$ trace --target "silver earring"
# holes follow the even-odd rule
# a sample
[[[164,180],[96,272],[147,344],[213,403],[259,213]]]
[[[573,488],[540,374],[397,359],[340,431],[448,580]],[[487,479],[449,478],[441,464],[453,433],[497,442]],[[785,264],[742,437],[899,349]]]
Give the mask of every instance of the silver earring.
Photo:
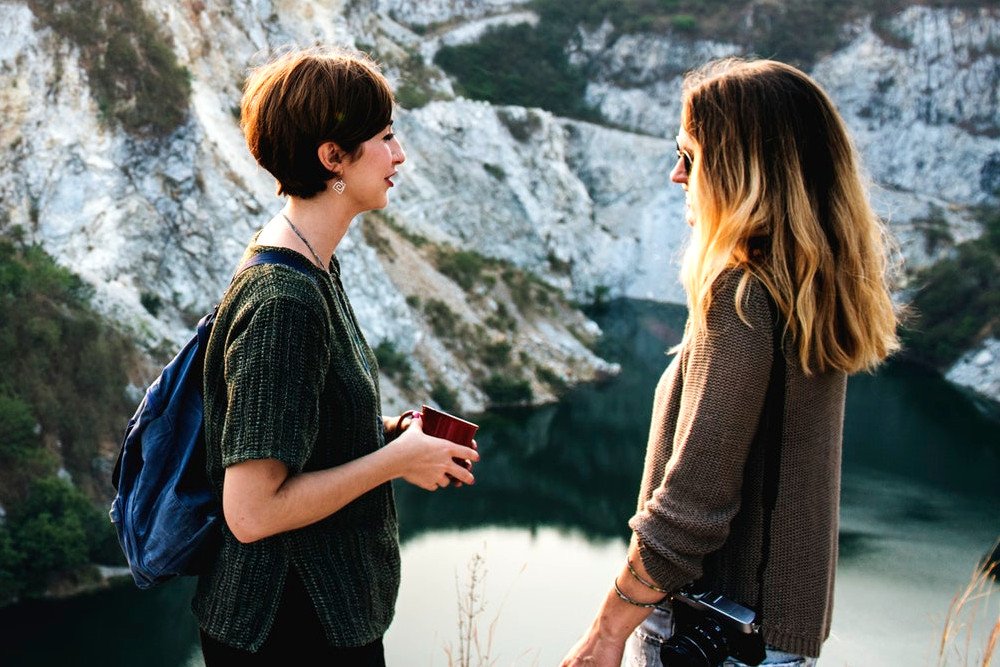
[[[339,194],[341,194],[345,191],[346,187],[346,183],[342,179],[338,179],[333,185],[333,190]]]

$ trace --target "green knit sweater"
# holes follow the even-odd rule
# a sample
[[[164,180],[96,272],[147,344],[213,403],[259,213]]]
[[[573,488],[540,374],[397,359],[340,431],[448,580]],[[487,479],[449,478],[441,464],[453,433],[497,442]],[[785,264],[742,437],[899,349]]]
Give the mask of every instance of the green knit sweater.
[[[330,468],[364,456],[384,446],[377,363],[362,334],[341,283],[337,258],[332,258],[330,276],[314,267],[311,277],[286,266],[270,264],[254,266],[237,277],[222,300],[206,351],[204,384],[206,436],[209,475],[220,502],[225,467],[246,460],[270,458],[282,461],[292,474]],[[192,607],[202,629],[216,640],[252,652],[260,648],[272,627],[288,570],[295,567],[309,593],[331,646],[360,646],[381,638],[392,620],[400,577],[397,521],[391,484],[384,483],[320,522],[244,545],[224,526],[221,549],[212,570],[200,577]],[[243,260],[267,248],[299,256],[294,251],[252,245]]]
[[[629,522],[639,538],[640,556],[652,579],[671,592],[694,580],[748,607],[755,607],[759,596],[757,573],[762,551],[764,451],[752,446],[764,403],[773,358],[772,320],[764,288],[752,278],[743,300],[744,322],[734,306],[739,273],[731,270],[716,282],[705,335],[687,345],[672,361],[657,386],[637,514]],[[847,375],[838,371],[804,375],[792,342],[785,341],[786,389],[777,505],[772,514],[771,535],[761,611],[764,640],[782,650],[816,657],[830,632],[837,551],[841,448]]]

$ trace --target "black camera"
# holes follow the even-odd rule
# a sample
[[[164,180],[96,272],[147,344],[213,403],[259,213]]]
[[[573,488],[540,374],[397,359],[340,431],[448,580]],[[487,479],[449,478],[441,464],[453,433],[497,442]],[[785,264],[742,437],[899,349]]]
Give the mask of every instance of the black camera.
[[[689,590],[682,590],[672,596],[672,608],[674,631],[661,647],[660,654],[664,667],[714,667],[730,656],[748,665],[759,665],[765,657],[765,645],[755,621],[756,615],[754,611],[711,591],[694,592]]]

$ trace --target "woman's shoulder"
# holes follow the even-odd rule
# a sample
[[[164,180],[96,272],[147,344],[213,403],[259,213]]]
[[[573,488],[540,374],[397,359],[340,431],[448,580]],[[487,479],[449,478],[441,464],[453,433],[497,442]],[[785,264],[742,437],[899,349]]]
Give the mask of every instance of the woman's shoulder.
[[[219,309],[235,309],[240,312],[253,311],[267,304],[276,309],[306,309],[327,320],[329,309],[324,296],[322,284],[324,278],[319,270],[313,270],[310,263],[303,264],[293,258],[289,264],[271,261],[253,265],[240,271],[230,285]],[[248,253],[243,263],[254,256],[260,253]]]
[[[729,268],[722,272],[715,280],[712,287],[712,299],[708,314],[709,322],[741,322],[747,326],[754,328],[758,326],[770,327],[773,322],[772,301],[767,288],[761,280],[750,271],[744,268]]]

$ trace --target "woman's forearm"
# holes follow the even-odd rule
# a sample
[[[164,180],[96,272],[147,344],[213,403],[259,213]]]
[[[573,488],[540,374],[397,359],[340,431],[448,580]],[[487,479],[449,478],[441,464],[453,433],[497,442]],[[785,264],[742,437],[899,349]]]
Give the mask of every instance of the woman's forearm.
[[[242,542],[252,542],[283,532],[303,527],[326,518],[370,490],[399,476],[399,472],[394,465],[395,453],[389,448],[382,448],[372,453],[333,468],[290,475],[282,462],[272,459],[247,461],[229,467],[226,471],[223,492],[223,507],[226,521],[234,535]]]
[[[652,611],[654,605],[663,601],[665,594],[649,586],[650,582],[640,562],[637,568],[634,562],[639,559],[634,537],[628,556],[629,562],[621,568],[600,607],[596,616],[587,632],[570,651],[561,663],[562,667],[619,667],[627,640],[636,627],[640,625]]]
[[[652,611],[652,607],[644,606],[662,602],[667,594],[658,588],[646,570],[639,555],[637,537],[633,534],[626,557],[627,561],[619,572],[612,588],[609,592],[595,622],[603,628],[606,633],[624,641],[631,633]]]
[[[234,535],[242,542],[250,542],[315,523],[334,513],[365,493],[384,483],[400,478],[429,491],[448,486],[453,479],[464,484],[474,484],[474,475],[459,461],[466,460],[479,461],[478,451],[449,441],[424,434],[418,418],[393,443],[347,463],[327,469],[290,475],[284,463],[275,459],[249,460],[227,467],[223,484],[223,509],[226,521]]]

